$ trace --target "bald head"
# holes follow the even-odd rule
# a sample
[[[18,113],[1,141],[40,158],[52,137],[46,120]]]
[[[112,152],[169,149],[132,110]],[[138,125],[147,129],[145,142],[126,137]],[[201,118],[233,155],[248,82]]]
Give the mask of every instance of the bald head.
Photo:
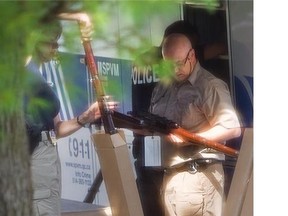
[[[162,46],[162,53],[165,60],[165,57],[172,58],[176,56],[180,56],[187,54],[187,53],[192,47],[190,40],[185,36],[185,35],[176,33],[168,36],[164,39]]]
[[[184,81],[188,79],[194,68],[197,62],[194,49],[192,47],[190,40],[185,35],[176,33],[178,34],[172,34],[166,37],[163,42],[162,47],[162,51],[163,59],[170,62],[174,64],[175,79],[178,81]]]

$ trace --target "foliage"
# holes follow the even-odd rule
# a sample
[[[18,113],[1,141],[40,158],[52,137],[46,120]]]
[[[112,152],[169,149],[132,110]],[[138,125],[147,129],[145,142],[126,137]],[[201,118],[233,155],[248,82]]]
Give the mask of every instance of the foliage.
[[[15,215],[32,215],[32,195],[29,164],[30,165],[27,140],[23,115],[23,97],[26,77],[24,68],[26,55],[31,52],[34,46],[35,35],[31,34],[39,25],[42,18],[53,8],[59,7],[56,1],[0,1],[0,12],[1,16],[0,23],[1,30],[0,35],[0,48],[1,52],[0,59],[0,135],[0,154],[1,160],[0,169],[1,173],[0,188],[1,197],[0,202],[0,215],[14,216]]]
[[[27,142],[25,138],[23,114],[23,95],[25,87],[25,57],[32,53],[35,43],[39,36],[37,30],[45,20],[51,18],[48,15],[65,12],[81,10],[90,14],[96,30],[93,39],[106,41],[105,45],[117,48],[120,56],[128,52],[132,56],[137,56],[139,52],[150,47],[150,42],[141,33],[141,26],[145,24],[148,11],[151,16],[158,14],[168,14],[171,8],[171,4],[166,4],[172,2],[177,4],[182,1],[163,1],[157,0],[142,1],[138,0],[130,1],[118,0],[104,1],[75,1],[59,1],[55,0],[47,1],[46,0],[38,1],[31,0],[7,1],[0,1],[0,12],[1,16],[0,23],[1,30],[0,35],[0,48],[1,52],[0,59],[0,155],[2,160],[0,188],[8,194],[7,196],[1,198],[0,204],[1,208],[1,215],[26,215],[29,210],[22,211],[19,203],[29,204],[29,202],[24,202],[22,197],[23,191],[27,193],[30,191],[26,188],[28,184],[20,184],[19,181],[28,179],[29,171],[28,166],[29,162],[28,150],[23,146]],[[113,34],[107,34],[106,30],[111,22],[109,14],[113,11],[117,13],[117,7],[121,7],[125,12],[121,17],[131,21],[131,25],[124,29],[122,37],[127,39],[122,41],[117,33]],[[75,37],[76,31],[69,30],[65,38],[66,46],[71,46]],[[16,195],[16,197],[10,196],[9,191]],[[213,2],[217,0],[201,0],[208,2]],[[6,172],[10,175],[1,175]],[[7,187],[6,183],[13,188]],[[132,40],[138,43],[131,43]],[[10,207],[15,209],[9,210]]]

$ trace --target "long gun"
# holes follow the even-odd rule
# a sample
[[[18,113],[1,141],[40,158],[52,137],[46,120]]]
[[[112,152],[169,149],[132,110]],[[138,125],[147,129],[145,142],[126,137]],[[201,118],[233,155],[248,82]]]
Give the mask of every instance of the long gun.
[[[128,116],[121,113],[114,111],[113,114],[113,120],[117,127],[122,127],[130,129],[139,134],[145,135],[158,134],[167,135],[171,134],[175,135],[180,138],[184,141],[189,145],[193,144],[202,146],[216,150],[233,157],[237,157],[240,153],[234,149],[217,142],[206,139],[194,133],[192,133],[182,128],[176,123],[163,117],[147,112],[130,112]]]
[[[103,174],[110,204],[111,206],[112,215],[144,216],[139,195],[138,192],[131,162],[130,162],[128,149],[126,143],[116,129],[113,122],[112,116],[105,99],[106,99],[103,87],[99,78],[97,69],[95,63],[90,41],[86,39],[85,35],[82,34],[82,41],[85,52],[87,65],[92,78],[93,83],[96,93],[106,135],[108,134],[110,138],[107,140],[108,136],[98,136],[98,140],[94,135],[94,141],[98,149],[101,154],[98,154],[101,168],[103,164],[103,169],[99,171],[98,176]],[[84,201],[84,203],[91,196],[90,203],[95,196],[96,189],[92,188],[91,187]],[[100,142],[108,142],[109,149],[107,148],[103,151]],[[112,176],[111,173],[107,168],[111,166],[115,172]],[[93,188],[97,186],[97,177],[92,184]],[[104,156],[103,152],[105,152],[106,157]],[[81,29],[81,22],[80,24],[80,31]]]
[[[91,77],[91,80],[93,84],[96,95],[97,100],[98,102],[105,133],[112,135],[113,134],[118,133],[115,127],[112,119],[111,112],[108,107],[105,94],[104,89],[100,80],[98,71],[96,66],[95,59],[91,45],[91,39],[90,35],[86,32],[85,31],[84,27],[88,25],[92,26],[91,23],[90,19],[87,14],[79,13],[63,13],[59,15],[60,19],[77,21],[79,25],[80,28],[82,44],[85,52],[85,58],[87,67]]]
[[[111,112],[108,107],[106,100],[105,94],[104,93],[104,89],[98,75],[98,72],[95,64],[93,52],[91,46],[90,41],[84,40],[82,41],[85,52],[86,58],[86,63],[88,67],[88,69],[91,75],[95,91],[96,91],[97,99],[104,127],[105,133],[112,134],[118,133],[115,127],[112,119]]]
[[[97,134],[93,134],[92,137],[98,156],[101,168],[98,172],[97,177],[95,178],[93,183],[85,198],[84,202],[93,202],[95,196],[102,181],[102,176],[105,181],[106,188],[112,213],[112,215],[139,216],[144,216],[139,194],[138,192],[132,165],[129,156],[127,144],[124,138],[124,134],[121,135],[115,128],[110,110],[109,110],[105,95],[103,86],[102,86],[96,66],[94,57],[90,42],[91,40],[89,31],[87,32],[87,27],[92,26],[88,15],[83,13],[74,14],[65,14],[59,15],[59,18],[78,21],[80,28],[82,41],[85,52],[87,66],[91,76],[100,110],[105,131],[105,135],[101,133]],[[112,173],[110,169],[110,168],[112,168]]]
[[[96,66],[95,59],[91,45],[91,37],[86,35],[82,30],[83,25],[88,24],[91,26],[90,19],[87,14],[79,13],[63,13],[59,14],[59,19],[77,21],[80,28],[82,44],[85,52],[85,56],[86,64],[88,68],[96,95],[103,123],[104,129],[106,134],[110,134],[110,135],[118,133],[115,127],[112,119],[111,112],[108,107],[103,86],[99,77],[99,74]],[[84,200],[85,203],[92,203],[94,200],[96,194],[99,190],[99,188],[103,180],[102,172],[99,170],[97,175],[92,184]]]

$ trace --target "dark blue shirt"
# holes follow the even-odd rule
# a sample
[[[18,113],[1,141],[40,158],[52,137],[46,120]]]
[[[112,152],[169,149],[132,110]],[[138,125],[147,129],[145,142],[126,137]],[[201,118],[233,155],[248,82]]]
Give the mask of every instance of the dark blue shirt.
[[[26,88],[24,100],[25,118],[30,144],[31,145],[35,145],[34,141],[35,142],[39,142],[41,131],[54,129],[54,123],[53,119],[56,117],[59,112],[60,108],[60,102],[58,98],[53,90],[47,83],[40,73],[37,64],[31,61],[26,67],[28,71],[26,74]]]

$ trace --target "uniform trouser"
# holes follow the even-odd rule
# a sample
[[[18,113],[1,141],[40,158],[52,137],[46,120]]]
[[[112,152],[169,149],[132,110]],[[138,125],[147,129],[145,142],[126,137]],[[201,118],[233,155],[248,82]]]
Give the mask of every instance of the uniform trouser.
[[[224,185],[224,174],[222,164],[214,164],[209,166],[204,170],[199,172],[199,171],[193,174],[187,171],[165,174],[163,182],[163,200],[165,207],[165,216],[221,216],[222,214],[223,197]]]
[[[33,191],[34,189],[33,198],[33,204],[34,214],[37,216],[60,216],[61,212],[60,208],[61,190],[61,173],[60,162],[56,146],[55,146],[48,140],[44,140],[46,141],[41,141],[34,151],[32,155],[31,163],[32,181]]]

